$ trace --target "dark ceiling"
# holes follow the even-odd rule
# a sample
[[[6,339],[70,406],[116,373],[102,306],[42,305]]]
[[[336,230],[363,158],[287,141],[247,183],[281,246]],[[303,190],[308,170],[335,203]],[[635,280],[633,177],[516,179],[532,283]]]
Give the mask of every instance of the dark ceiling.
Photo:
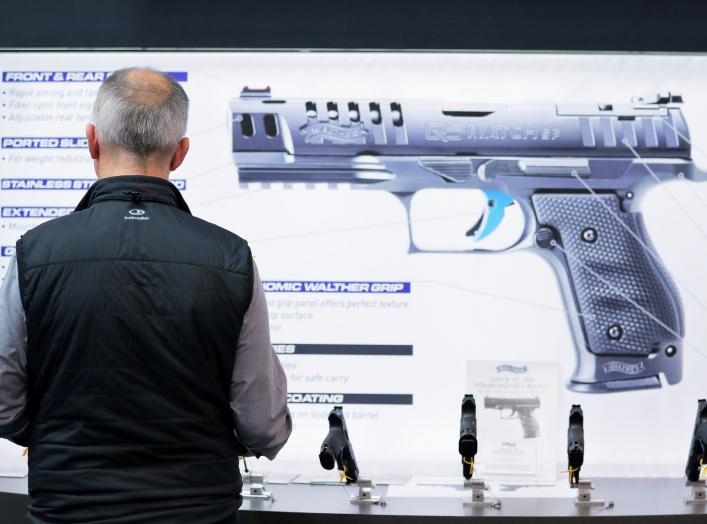
[[[3,0],[0,4],[0,47],[66,47],[181,48],[410,49],[631,51],[707,52],[707,1],[612,0],[486,0],[436,0],[432,1],[364,0],[295,1],[267,0],[254,1],[164,0]]]

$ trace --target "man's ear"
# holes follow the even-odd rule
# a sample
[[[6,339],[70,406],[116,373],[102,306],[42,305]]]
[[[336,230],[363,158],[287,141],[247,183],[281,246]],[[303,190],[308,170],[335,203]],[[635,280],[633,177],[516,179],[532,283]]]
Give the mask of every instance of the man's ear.
[[[88,142],[88,147],[90,155],[93,160],[98,160],[100,151],[95,124],[89,121],[86,126],[86,135]]]
[[[186,136],[180,140],[180,141],[178,146],[170,162],[170,171],[175,171],[182,163],[188,152],[189,148],[189,140]]]

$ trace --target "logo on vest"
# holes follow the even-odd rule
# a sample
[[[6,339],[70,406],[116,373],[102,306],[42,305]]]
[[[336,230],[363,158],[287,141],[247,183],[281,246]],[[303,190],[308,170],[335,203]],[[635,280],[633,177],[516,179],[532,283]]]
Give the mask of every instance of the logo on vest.
[[[143,221],[151,219],[149,216],[144,216],[146,215],[146,211],[142,209],[130,209],[124,219],[128,221]]]

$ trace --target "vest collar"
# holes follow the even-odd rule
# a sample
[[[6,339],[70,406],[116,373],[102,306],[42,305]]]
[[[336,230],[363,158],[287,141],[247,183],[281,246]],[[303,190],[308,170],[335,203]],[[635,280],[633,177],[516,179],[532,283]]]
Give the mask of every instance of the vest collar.
[[[81,211],[99,202],[110,200],[119,200],[139,202],[143,201],[156,202],[175,207],[187,213],[191,213],[179,190],[169,181],[152,176],[136,175],[126,175],[100,179],[90,188],[76,207],[75,211]]]

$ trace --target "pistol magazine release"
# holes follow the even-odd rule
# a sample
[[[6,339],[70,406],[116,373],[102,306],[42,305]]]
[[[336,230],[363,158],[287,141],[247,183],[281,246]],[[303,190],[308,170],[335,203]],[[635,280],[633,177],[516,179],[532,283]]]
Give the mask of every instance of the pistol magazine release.
[[[502,419],[519,419],[523,430],[523,438],[528,439],[537,438],[539,435],[539,426],[533,412],[541,406],[539,397],[529,398],[510,398],[488,397],[484,397],[484,407],[487,409],[495,409],[500,411],[500,415]]]
[[[335,406],[330,413],[328,417],[329,427],[329,431],[322,444],[319,455],[320,464],[324,469],[331,470],[336,466],[345,479],[347,484],[352,484],[357,482],[359,472],[357,464],[349,437],[343,413],[343,408],[340,406]]]
[[[698,404],[696,419],[691,441],[686,469],[686,476],[688,481],[697,482],[704,468],[707,468],[707,400],[701,399]]]
[[[580,405],[572,405],[569,417],[567,452],[568,458],[568,469],[570,485],[576,485],[579,481],[579,477],[584,458],[584,443],[583,420],[583,413]]]
[[[477,451],[477,444],[476,405],[473,395],[468,394],[462,399],[460,426],[459,452],[462,457],[462,468],[464,478],[468,480],[472,478],[474,470],[474,462]]]
[[[498,106],[428,101],[342,98],[312,99],[274,99],[268,90],[247,89],[231,103],[232,153],[241,185],[290,188],[333,189],[342,185],[358,190],[388,191],[399,199],[408,215],[411,253],[425,250],[415,239],[420,220],[409,221],[425,190],[445,190],[444,195],[477,195],[483,191],[484,212],[462,217],[458,230],[436,216],[423,227],[435,230],[434,238],[449,238],[453,247],[426,251],[471,252],[488,250],[511,211],[522,218],[522,231],[507,245],[492,251],[530,249],[547,259],[554,270],[563,294],[577,357],[577,365],[567,387],[582,392],[607,392],[660,387],[662,375],[669,385],[680,382],[682,376],[683,308],[677,289],[653,248],[643,223],[640,206],[644,193],[662,181],[705,178],[692,162],[688,128],[680,107],[681,97],[670,93],[637,98],[629,103],[588,103],[522,102]],[[448,202],[435,207],[444,215]]]

